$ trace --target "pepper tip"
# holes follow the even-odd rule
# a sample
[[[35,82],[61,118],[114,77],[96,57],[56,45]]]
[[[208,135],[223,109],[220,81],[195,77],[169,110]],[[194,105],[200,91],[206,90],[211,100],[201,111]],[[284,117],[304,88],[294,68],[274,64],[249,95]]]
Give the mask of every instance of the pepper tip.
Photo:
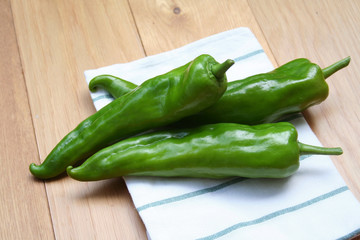
[[[38,165],[34,164],[36,163],[31,163],[29,167],[30,172],[35,175],[36,172],[38,168]]]
[[[73,166],[68,166],[66,169],[67,174],[70,175],[68,174],[72,172],[71,171],[73,168]]]
[[[40,179],[45,179],[49,178],[49,177],[46,172],[41,165],[38,165],[34,163],[31,163],[29,167],[29,169],[32,175]]]
[[[69,177],[73,178],[73,173],[72,172],[73,166],[69,166],[66,168],[66,172]]]

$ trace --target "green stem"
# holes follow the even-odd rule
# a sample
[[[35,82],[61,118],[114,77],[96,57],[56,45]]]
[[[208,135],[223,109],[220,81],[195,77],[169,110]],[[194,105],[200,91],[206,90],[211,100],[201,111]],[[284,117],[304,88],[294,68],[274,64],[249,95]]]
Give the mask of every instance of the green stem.
[[[298,142],[299,147],[300,151],[300,155],[341,155],[343,152],[341,148],[340,147],[332,148],[327,148],[316,146],[309,145]]]
[[[229,59],[226,60],[226,61],[220,64],[216,64],[212,65],[212,66],[211,70],[214,75],[217,79],[220,79],[224,77],[225,73],[235,62],[233,60]]]
[[[345,67],[349,65],[351,59],[350,56],[349,56],[323,69],[322,69],[325,80],[327,78],[336,72]]]

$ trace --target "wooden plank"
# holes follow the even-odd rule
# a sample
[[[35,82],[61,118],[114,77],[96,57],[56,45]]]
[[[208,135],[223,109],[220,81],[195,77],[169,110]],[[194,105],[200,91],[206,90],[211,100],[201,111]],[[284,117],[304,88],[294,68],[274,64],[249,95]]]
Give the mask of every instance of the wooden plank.
[[[94,1],[84,0],[79,1],[63,0],[54,1],[18,0],[12,2],[12,8],[19,46],[34,124],[40,155],[42,161],[57,143],[82,120],[95,112],[83,74],[84,70],[121,62],[125,62],[143,57],[144,53],[133,20],[130,9],[126,0],[119,1],[115,0]],[[144,227],[135,209],[122,179],[118,179],[93,183],[80,183],[65,176],[51,181],[46,181],[46,186],[53,225],[56,239],[142,239],[146,238]],[[29,171],[26,175],[33,186],[44,184],[31,179]],[[28,162],[22,166],[27,169]]]
[[[2,92],[0,95],[0,107],[1,111],[0,118],[0,160],[1,164],[0,173],[0,200],[1,204],[0,211],[0,239],[50,239],[54,238],[53,232],[44,184],[41,182],[34,183],[28,175],[28,165],[32,161],[39,162],[39,158],[36,143],[30,112],[28,100],[16,38],[11,10],[10,2],[6,0],[0,1],[0,57],[0,88]]]
[[[288,18],[293,19],[286,11],[291,6],[276,1],[271,14],[267,17],[273,21],[255,19],[253,13],[261,10],[249,7],[246,0],[230,0],[225,5],[219,2],[207,0],[193,1],[156,1],[130,0],[131,12],[127,1],[84,1],[57,0],[53,1],[20,0],[11,2],[24,71],[39,149],[41,161],[45,158],[58,141],[80,121],[94,112],[82,72],[86,69],[137,59],[145,56],[142,43],[148,56],[175,48],[209,35],[241,26],[250,27],[275,65],[275,60],[268,45],[256,20],[270,28],[274,25],[279,9]],[[121,179],[116,179],[94,183],[80,183],[63,177],[46,183],[52,219],[56,238],[61,239],[145,239],[145,230],[137,214]],[[131,14],[134,14],[141,42]],[[293,49],[277,45],[284,52]],[[38,181],[30,181],[33,186],[43,183]],[[329,59],[324,58],[322,64],[327,65]],[[278,36],[277,40],[283,43],[284,39]],[[333,116],[327,112],[326,118]],[[312,54],[313,50],[309,49],[308,54]],[[280,58],[276,59],[280,62],[285,62]],[[295,43],[299,39],[295,37]],[[334,144],[338,142],[328,142]]]
[[[360,71],[358,67],[360,62],[360,46],[357,42],[360,38],[360,18],[359,14],[360,8],[360,1],[333,1],[329,0],[317,1],[310,0],[298,1],[278,0],[274,1],[258,0],[250,0],[249,3],[277,61],[281,64],[298,57],[305,57],[318,64],[323,68],[347,56],[351,56],[352,60],[349,66],[329,78],[327,82],[330,88],[330,95],[322,104],[315,106],[305,112],[306,118],[315,133],[323,144],[329,146],[342,146],[344,155],[334,158],[334,163],[354,194],[360,200],[360,152],[360,123],[359,119],[360,107],[360,86],[358,82]]]
[[[243,0],[228,0],[225,5],[222,1],[203,0],[195,1],[182,0],[170,1],[162,0],[164,1],[130,0],[130,3],[146,54],[151,55],[177,48],[194,41],[214,34],[239,27],[249,27],[257,38],[274,65],[276,64],[266,41],[248,5],[247,1]]]

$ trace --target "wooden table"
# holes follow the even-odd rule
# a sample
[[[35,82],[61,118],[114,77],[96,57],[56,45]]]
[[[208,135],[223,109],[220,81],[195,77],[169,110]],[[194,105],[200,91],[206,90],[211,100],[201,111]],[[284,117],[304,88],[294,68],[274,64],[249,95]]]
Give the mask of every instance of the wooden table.
[[[189,0],[150,1],[146,0],[0,0],[0,106],[1,111],[0,118],[0,201],[0,239],[146,239],[145,228],[134,207],[124,182],[120,179],[91,183],[81,183],[64,177],[49,181],[34,180],[27,168],[31,162],[40,163],[63,136],[71,130],[82,120],[95,112],[82,71],[111,64],[126,62],[173,49],[207,36],[227,30],[244,26],[249,27],[257,37],[273,64],[277,66],[298,57],[306,57],[323,67],[347,56],[352,56],[352,61],[349,67],[337,73],[328,80],[330,94],[327,100],[305,112],[306,119],[322,143],[327,146],[341,146],[345,152],[342,156],[332,158],[337,168],[356,197],[360,200],[360,16],[360,0],[307,0],[303,1],[289,0],[230,0],[226,1],[202,0],[195,1]]]

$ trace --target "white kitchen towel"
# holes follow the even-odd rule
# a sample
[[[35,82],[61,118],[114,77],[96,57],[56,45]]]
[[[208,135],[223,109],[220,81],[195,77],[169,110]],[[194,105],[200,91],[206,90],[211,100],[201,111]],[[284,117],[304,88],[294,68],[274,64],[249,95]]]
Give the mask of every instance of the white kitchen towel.
[[[254,179],[236,178],[219,180],[183,178],[129,177],[125,177],[126,184],[136,207],[146,227],[149,236],[152,240],[185,239],[306,239],[347,239],[360,233],[360,204],[350,191],[328,156],[302,156],[299,171],[287,179]],[[117,64],[92,70],[85,71],[85,76],[88,83],[93,77],[103,74],[110,74],[138,84],[150,78],[166,72],[190,61],[200,54],[211,54],[219,63],[229,58],[236,61],[227,73],[229,81],[241,79],[251,75],[270,71],[274,68],[258,41],[248,28],[237,28],[202,39],[177,49],[127,63]],[[321,145],[302,116],[290,121],[296,126],[299,133],[299,140],[308,144]],[[100,90],[95,93],[90,93],[97,111],[113,100],[106,91]]]

